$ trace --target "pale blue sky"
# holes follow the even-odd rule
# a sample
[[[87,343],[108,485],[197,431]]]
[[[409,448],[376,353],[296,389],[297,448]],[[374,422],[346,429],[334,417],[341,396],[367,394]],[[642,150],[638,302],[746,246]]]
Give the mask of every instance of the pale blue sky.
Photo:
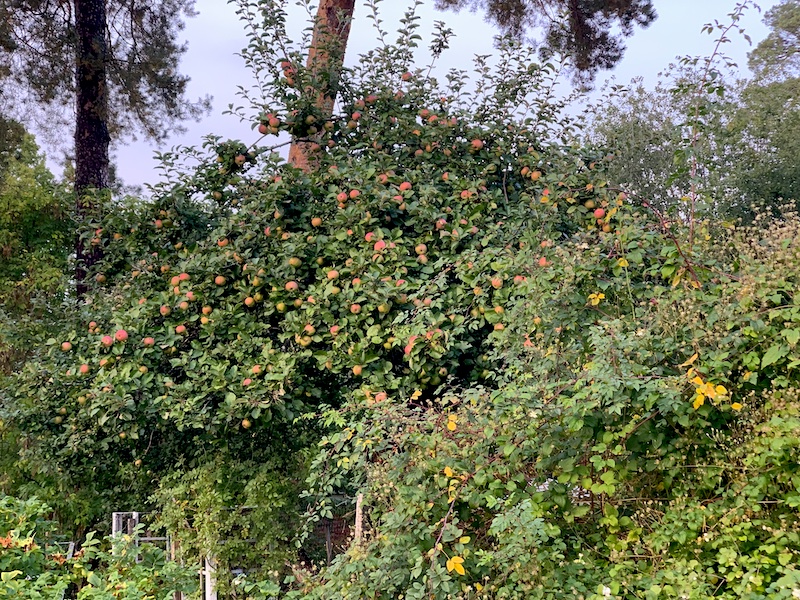
[[[233,6],[222,0],[197,0],[198,17],[188,21],[184,35],[190,46],[182,64],[182,71],[190,77],[189,96],[194,97],[209,94],[213,96],[213,112],[199,123],[187,123],[187,134],[171,138],[161,149],[146,141],[124,144],[115,151],[119,174],[127,185],[139,185],[157,180],[153,151],[167,149],[177,144],[199,144],[203,135],[210,133],[251,142],[255,137],[248,124],[240,123],[237,118],[220,114],[231,103],[239,103],[235,93],[238,85],[248,86],[248,73],[235,53],[247,43]],[[648,29],[638,30],[629,41],[625,58],[612,73],[602,72],[598,79],[598,83],[612,75],[622,84],[637,76],[644,76],[647,83],[655,83],[658,74],[678,55],[706,55],[712,51],[714,36],[700,34],[703,24],[717,20],[728,23],[727,15],[736,5],[735,0],[654,0],[658,18]],[[456,35],[451,48],[443,58],[443,67],[469,68],[472,55],[492,53],[492,39],[496,32],[484,22],[481,14],[463,11],[459,14],[434,11],[430,0],[418,9],[423,24],[424,49],[427,44],[427,34],[436,20],[445,21]],[[358,54],[372,47],[374,35],[362,1],[358,0],[347,57],[348,61],[354,61]],[[382,4],[384,27],[391,30],[409,3],[405,0],[384,0]],[[756,43],[765,36],[767,30],[761,22],[762,14],[750,9],[741,23]],[[735,34],[724,50],[744,68],[749,45],[739,36]],[[761,1],[763,11],[775,4],[777,0]],[[303,27],[302,21],[297,20],[297,32]]]

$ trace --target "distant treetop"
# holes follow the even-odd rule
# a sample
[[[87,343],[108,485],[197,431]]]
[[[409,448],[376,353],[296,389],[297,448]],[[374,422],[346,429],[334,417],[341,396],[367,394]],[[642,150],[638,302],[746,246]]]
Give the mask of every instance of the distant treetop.
[[[487,19],[498,26],[506,33],[521,39],[534,27],[543,27],[545,35],[539,50],[545,59],[557,53],[571,57],[577,80],[585,84],[591,82],[598,70],[613,68],[621,59],[625,49],[624,38],[631,35],[635,25],[646,27],[655,20],[656,14],[651,0],[436,0],[436,8],[458,10],[465,8],[485,10]]]

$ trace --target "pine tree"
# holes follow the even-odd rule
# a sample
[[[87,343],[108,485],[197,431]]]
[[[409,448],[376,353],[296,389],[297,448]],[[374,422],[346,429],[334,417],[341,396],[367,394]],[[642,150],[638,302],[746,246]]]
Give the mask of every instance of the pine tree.
[[[208,99],[192,103],[184,97],[188,78],[178,72],[178,62],[186,47],[175,40],[183,26],[183,17],[194,15],[194,0],[0,0],[0,76],[6,88],[25,94],[44,107],[57,109],[74,104],[75,116],[74,146],[76,210],[79,221],[93,218],[100,209],[97,193],[109,186],[109,144],[124,132],[137,130],[154,139],[161,139],[172,130],[178,129],[181,120],[199,115],[208,105]],[[79,296],[85,292],[87,270],[99,259],[99,250],[78,241],[76,278]]]

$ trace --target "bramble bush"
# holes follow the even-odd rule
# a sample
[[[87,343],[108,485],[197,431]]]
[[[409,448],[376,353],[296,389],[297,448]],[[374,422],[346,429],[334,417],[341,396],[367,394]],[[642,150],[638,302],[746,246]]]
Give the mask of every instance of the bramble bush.
[[[30,362],[4,395],[2,418],[26,433],[21,461],[63,520],[92,526],[120,507],[158,506],[190,558],[215,552],[223,580],[227,568],[246,568],[243,577],[220,583],[233,597],[404,598],[664,597],[787,598],[797,591],[798,423],[797,380],[800,305],[797,300],[800,222],[792,211],[749,228],[723,227],[709,221],[671,222],[627,203],[625,195],[606,184],[607,151],[573,144],[572,123],[553,94],[556,68],[534,64],[521,46],[502,39],[496,64],[478,58],[476,84],[456,70],[439,80],[412,66],[419,18],[409,11],[396,44],[384,44],[338,77],[304,68],[304,55],[287,41],[284,3],[264,0],[239,4],[253,36],[243,55],[260,78],[254,128],[266,136],[287,132],[309,142],[315,164],[309,173],[289,167],[267,146],[208,138],[207,151],[183,150],[164,155],[167,178],[150,203],[130,202],[84,233],[105,252],[91,293],[68,337],[52,340],[40,361]],[[329,566],[302,564],[295,537],[331,512],[331,498],[364,494],[364,534]],[[333,85],[339,100],[332,117],[320,111],[316,91]],[[431,48],[433,56],[446,47],[448,32],[442,28]]]

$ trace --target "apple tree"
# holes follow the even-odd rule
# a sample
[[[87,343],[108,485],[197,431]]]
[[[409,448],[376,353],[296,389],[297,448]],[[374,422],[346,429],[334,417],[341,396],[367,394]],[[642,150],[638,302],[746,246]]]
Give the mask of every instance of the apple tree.
[[[486,354],[508,323],[504,310],[526,275],[505,261],[520,250],[588,228],[598,233],[611,232],[621,200],[604,186],[602,154],[569,145],[570,123],[553,94],[554,67],[536,64],[519,44],[505,40],[495,65],[479,58],[474,86],[462,72],[448,72],[440,82],[412,63],[418,17],[409,12],[398,44],[381,47],[341,74],[336,112],[327,117],[315,103],[315,72],[283,34],[285,14],[278,10],[250,13],[243,9],[244,19],[257,19],[259,35],[243,54],[263,77],[254,128],[263,137],[253,144],[209,138],[204,150],[179,150],[164,156],[165,180],[150,203],[131,201],[83,232],[85,243],[102,249],[103,259],[92,274],[94,285],[69,334],[50,342],[40,361],[30,362],[4,396],[4,418],[23,427],[26,439],[21,461],[61,517],[82,527],[99,524],[112,509],[146,505],[159,483],[181,487],[181,475],[207,480],[209,469],[241,475],[216,479],[230,487],[226,502],[235,503],[251,477],[265,477],[289,513],[302,510],[298,498],[313,446],[331,424],[313,414],[345,406],[352,397],[432,404],[445,385],[489,385],[503,367]],[[307,172],[287,166],[263,141],[282,131],[309,143],[315,168]],[[180,166],[191,159],[199,161],[189,170]]]

